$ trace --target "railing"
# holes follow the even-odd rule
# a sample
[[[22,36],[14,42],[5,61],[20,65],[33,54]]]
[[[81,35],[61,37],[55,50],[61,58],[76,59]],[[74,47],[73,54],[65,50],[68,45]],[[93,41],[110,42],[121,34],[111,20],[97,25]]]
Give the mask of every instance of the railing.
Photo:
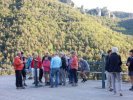
[[[102,72],[103,62],[101,61],[97,61],[95,62],[89,62],[90,67],[90,71],[88,75],[89,77],[89,79],[97,80],[101,80],[102,78]],[[9,75],[14,74],[14,70],[12,64],[12,63],[7,62],[9,63],[4,62],[2,63],[0,63],[0,75]],[[124,82],[126,80],[127,82],[128,78],[127,75],[128,77],[128,73],[126,72],[122,72]],[[125,62],[122,63],[125,64]]]

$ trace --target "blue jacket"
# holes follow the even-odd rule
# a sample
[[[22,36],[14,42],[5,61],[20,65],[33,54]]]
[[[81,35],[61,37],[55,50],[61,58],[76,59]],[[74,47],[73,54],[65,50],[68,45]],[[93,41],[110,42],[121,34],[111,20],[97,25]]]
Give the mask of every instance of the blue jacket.
[[[109,71],[107,72],[121,72],[122,70],[121,66],[122,64],[121,58],[120,55],[119,55],[116,53],[112,53],[109,58],[109,66],[107,70]]]
[[[29,57],[26,62],[26,68],[29,69],[31,67],[31,63],[33,58],[31,57]]]
[[[50,69],[51,67],[51,69],[56,68],[60,68],[62,66],[62,62],[60,57],[58,56],[56,56],[52,58],[51,63]]]

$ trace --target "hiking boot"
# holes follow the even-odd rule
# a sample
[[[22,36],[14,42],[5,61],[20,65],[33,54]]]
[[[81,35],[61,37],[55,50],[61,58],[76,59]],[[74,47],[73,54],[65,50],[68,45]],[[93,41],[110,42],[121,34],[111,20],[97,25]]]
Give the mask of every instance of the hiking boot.
[[[111,92],[114,90],[111,88],[108,90]]]
[[[120,96],[123,96],[122,92],[121,94],[120,92]]]
[[[30,77],[27,79],[31,80],[34,78]]]
[[[34,84],[35,84],[35,82],[31,83]]]
[[[84,78],[81,82],[83,83],[84,82]]]
[[[72,86],[75,86],[75,83],[72,83]]]
[[[25,89],[25,87],[20,87],[20,89]]]
[[[50,85],[50,82],[47,82],[48,85]]]
[[[24,82],[24,86],[27,86],[26,82],[25,84]]]
[[[49,86],[50,85],[48,81],[47,83],[46,81],[45,86]]]
[[[42,83],[43,83],[41,79],[39,82]]]
[[[83,83],[87,81],[88,80],[84,78],[81,82]]]
[[[88,81],[86,80],[88,79],[84,79],[84,82]]]
[[[128,90],[133,91],[133,86]]]
[[[63,86],[66,86],[66,83],[63,83]]]
[[[16,89],[20,89],[20,87],[16,87]]]
[[[50,88],[54,88],[53,84],[51,87],[50,85]]]

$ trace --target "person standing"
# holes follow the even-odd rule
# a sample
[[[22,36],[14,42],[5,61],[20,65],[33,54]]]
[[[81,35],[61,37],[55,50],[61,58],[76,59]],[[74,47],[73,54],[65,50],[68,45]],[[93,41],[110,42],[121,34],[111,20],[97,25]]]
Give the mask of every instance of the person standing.
[[[43,61],[43,67],[44,73],[45,83],[46,87],[48,85],[50,85],[50,61],[46,55]]]
[[[111,74],[108,69],[109,65],[109,58],[112,52],[111,50],[108,50],[107,54],[108,52],[108,54],[105,59],[105,70],[107,81],[107,90],[112,91],[113,91],[112,87],[112,83]]]
[[[31,65],[32,59],[33,59],[31,55],[29,55],[27,60],[26,63],[26,69],[28,69],[29,76],[28,79],[32,79],[33,78],[32,75]]]
[[[67,60],[65,54],[61,53],[61,57],[62,65],[60,69],[60,81],[61,85],[65,86],[66,84],[66,78],[67,64]]]
[[[44,82],[42,82],[43,74],[42,61],[41,57],[38,55],[37,59],[38,61],[39,75],[39,82],[42,83]]]
[[[68,64],[67,68],[69,81],[69,84],[72,84],[72,78],[71,65],[71,57],[69,55],[67,58]]]
[[[23,85],[26,86],[28,85],[25,83],[26,79],[26,57],[25,59],[24,54],[25,53],[21,52],[21,59],[22,61],[24,66],[22,70],[23,81]]]
[[[32,63],[31,61],[32,74],[34,78],[34,83],[32,84],[35,84],[35,68],[37,68],[37,82],[39,82],[39,70],[42,66],[42,62],[40,58],[37,53],[34,53]]]
[[[59,74],[60,68],[62,65],[61,59],[58,54],[57,52],[52,59],[51,62],[51,67],[50,65],[51,70],[50,77],[50,82],[51,88],[55,87],[53,86],[58,87],[59,83]]]
[[[78,77],[77,73],[78,67],[78,59],[75,51],[72,51],[71,53],[71,57],[70,64],[72,77],[72,86],[77,86],[78,84]]]
[[[110,72],[111,73],[112,83],[114,93],[115,95],[117,93],[116,88],[116,78],[118,81],[118,89],[120,96],[123,96],[121,87],[122,81],[122,77],[121,72],[122,70],[121,66],[122,64],[121,57],[122,56],[118,55],[118,48],[117,47],[113,47],[112,49],[112,53],[109,58],[109,63],[108,72]]]
[[[22,70],[24,66],[23,67],[23,62],[21,60],[21,53],[17,53],[17,55],[14,59],[14,66],[16,79],[16,89],[25,89],[25,87],[23,87],[22,80]]]
[[[90,71],[90,68],[88,63],[85,59],[81,58],[80,57],[79,66],[81,72],[80,75],[82,79],[81,83],[82,82],[86,82],[88,77],[87,77],[86,73]]]
[[[130,51],[130,56],[127,60],[127,64],[129,73],[129,76],[131,81],[131,85],[132,85],[130,89],[128,90],[133,91],[133,49],[131,50]]]
[[[51,61],[51,57],[47,51],[46,55],[45,53],[42,59],[42,63],[45,59],[45,57],[48,57],[48,60]]]

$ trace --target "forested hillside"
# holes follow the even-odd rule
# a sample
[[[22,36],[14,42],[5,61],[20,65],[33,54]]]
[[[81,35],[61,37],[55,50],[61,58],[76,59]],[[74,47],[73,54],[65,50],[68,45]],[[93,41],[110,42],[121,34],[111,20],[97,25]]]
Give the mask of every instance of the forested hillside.
[[[4,61],[4,60],[11,61],[16,51],[24,51],[26,54],[31,53],[36,51],[40,53],[40,54],[44,52],[44,51],[48,51],[52,53],[57,50],[61,51],[65,51],[76,50],[80,55],[84,55],[90,60],[95,60],[99,59],[99,54],[101,50],[105,51],[109,49],[113,46],[117,46],[120,50],[120,52],[125,58],[129,49],[131,49],[133,44],[133,37],[124,35],[120,33],[118,33],[103,25],[98,21],[91,16],[84,15],[82,14],[77,10],[67,5],[57,2],[59,1],[53,0],[1,0],[0,3],[0,42],[1,60]]]
[[[115,31],[120,32],[127,35],[133,35],[133,19],[123,19],[115,18],[115,19],[104,17],[94,17],[98,22],[105,26],[110,28],[111,29]]]

